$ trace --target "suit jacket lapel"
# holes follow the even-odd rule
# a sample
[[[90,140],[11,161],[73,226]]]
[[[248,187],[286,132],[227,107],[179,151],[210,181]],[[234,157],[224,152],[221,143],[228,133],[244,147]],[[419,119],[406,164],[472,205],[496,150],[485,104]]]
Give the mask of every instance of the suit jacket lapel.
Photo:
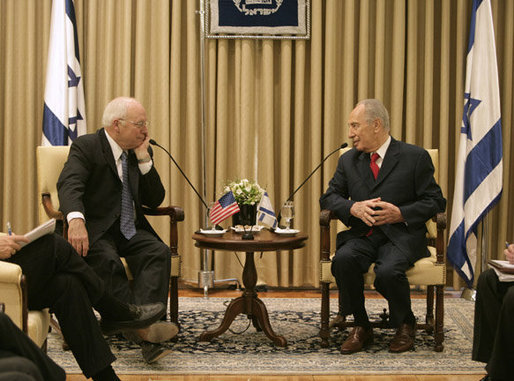
[[[372,172],[370,166],[370,158],[369,153],[361,152],[358,159],[358,165],[357,163],[359,173],[362,179],[367,186],[371,190],[375,185],[375,180]]]
[[[118,172],[116,166],[113,153],[109,143],[106,136],[105,137],[106,132],[103,128],[98,131],[99,138],[100,136],[100,141],[102,148],[102,152],[106,161],[111,169],[116,178],[121,182],[119,178]]]
[[[374,185],[377,186],[381,183],[394,168],[398,164],[399,160],[400,150],[400,146],[396,140],[392,139],[385,156],[383,161],[376,181]]]

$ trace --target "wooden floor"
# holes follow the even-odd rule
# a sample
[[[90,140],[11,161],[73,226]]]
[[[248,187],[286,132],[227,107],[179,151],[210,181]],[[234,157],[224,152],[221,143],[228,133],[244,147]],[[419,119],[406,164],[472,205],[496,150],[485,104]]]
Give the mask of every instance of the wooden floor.
[[[224,381],[478,381],[482,379],[485,373],[480,374],[466,375],[355,375],[257,375],[218,375],[120,375],[121,381]],[[288,298],[320,298],[319,290],[296,290],[292,291],[276,290],[268,290],[265,292],[259,292],[259,297]],[[209,289],[209,296],[218,297],[236,297],[240,295],[240,292],[235,290],[229,290],[225,289]],[[203,297],[203,290],[192,288],[184,288],[179,291],[179,296],[186,297]],[[87,379],[81,374],[67,374],[67,381],[84,381]],[[370,298],[380,297],[372,292],[368,292],[365,297]],[[457,294],[448,293],[447,297],[457,297]],[[337,298],[336,292],[332,292],[331,298]],[[416,298],[417,296],[414,291],[411,297]]]
[[[121,381],[213,381],[479,381],[484,375],[373,375],[351,376],[329,375],[288,376],[280,375],[182,375],[153,375],[119,375]],[[87,380],[82,375],[68,375],[66,380],[79,381]]]

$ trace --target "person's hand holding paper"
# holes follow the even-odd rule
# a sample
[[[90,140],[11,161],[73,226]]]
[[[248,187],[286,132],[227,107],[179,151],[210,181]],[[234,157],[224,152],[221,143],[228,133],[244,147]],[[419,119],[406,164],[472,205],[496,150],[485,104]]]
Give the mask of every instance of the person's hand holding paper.
[[[17,251],[21,249],[22,245],[28,243],[29,241],[25,236],[17,235],[5,235],[0,237],[0,260],[7,259],[14,255]]]
[[[505,256],[507,260],[508,260],[510,264],[514,264],[514,244],[508,244],[506,241],[506,248],[504,251]]]

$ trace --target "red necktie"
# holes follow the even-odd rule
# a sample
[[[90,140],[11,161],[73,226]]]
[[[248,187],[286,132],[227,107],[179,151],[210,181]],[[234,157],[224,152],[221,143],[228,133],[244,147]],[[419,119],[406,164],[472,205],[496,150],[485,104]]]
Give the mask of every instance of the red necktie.
[[[378,160],[379,156],[379,154],[377,153],[373,153],[371,156],[370,167],[373,173],[373,175],[376,181],[379,171],[379,167],[376,162]]]
[[[379,169],[379,167],[376,162],[378,160],[379,156],[379,154],[378,153],[374,153],[371,155],[370,168],[376,181],[378,175]],[[373,230],[373,228],[372,228],[367,232],[366,237],[368,237],[372,234]]]

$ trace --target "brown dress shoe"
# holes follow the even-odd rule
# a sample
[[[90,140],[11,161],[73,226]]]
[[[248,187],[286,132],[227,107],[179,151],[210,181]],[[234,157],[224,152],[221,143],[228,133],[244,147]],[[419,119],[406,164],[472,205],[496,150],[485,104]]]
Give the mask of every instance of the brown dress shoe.
[[[350,333],[348,337],[344,342],[341,347],[341,354],[351,354],[362,350],[366,346],[373,343],[373,331],[371,327],[366,328],[359,326],[355,326]]]
[[[415,327],[411,325],[403,323],[397,330],[396,333],[391,342],[389,347],[389,351],[395,353],[399,353],[407,351],[413,348],[414,346],[415,331]]]

